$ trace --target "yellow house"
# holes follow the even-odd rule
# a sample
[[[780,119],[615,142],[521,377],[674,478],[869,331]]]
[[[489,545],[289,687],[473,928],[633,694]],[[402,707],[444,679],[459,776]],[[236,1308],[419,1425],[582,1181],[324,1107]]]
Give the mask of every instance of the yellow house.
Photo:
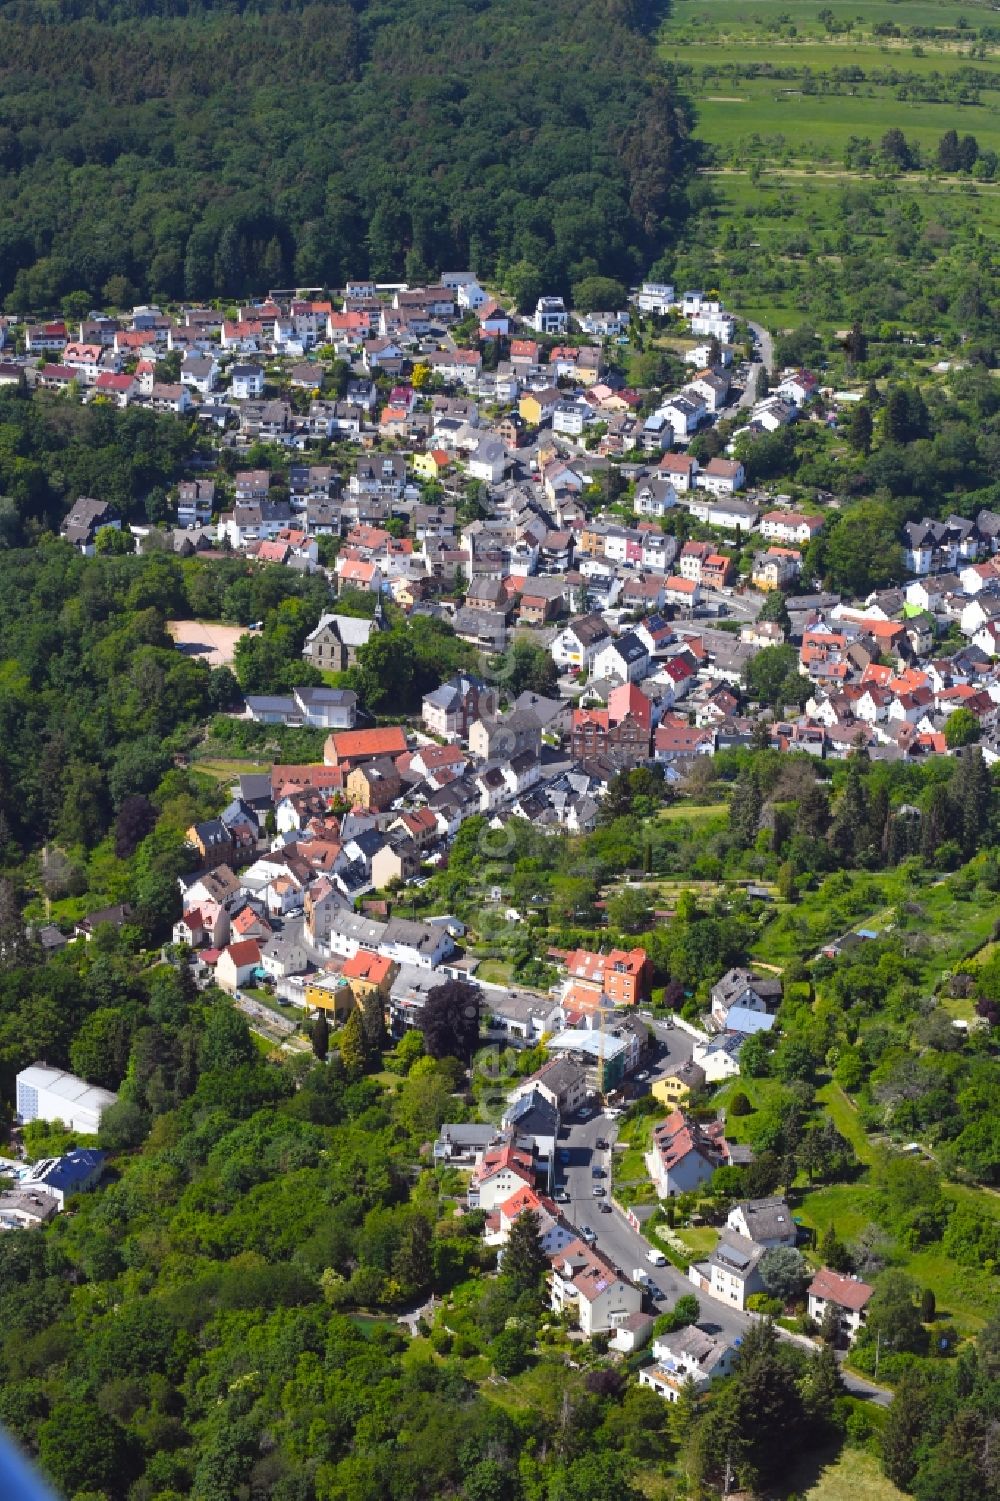
[[[387,999],[393,982],[399,971],[398,963],[384,956],[361,949],[344,963],[342,978],[347,981],[358,1004],[363,1005],[376,996],[383,1000]]]
[[[417,475],[430,481],[435,481],[451,466],[450,456],[443,450],[438,449],[429,451],[414,456],[412,466]]]
[[[324,1010],[335,1020],[343,1022],[354,1008],[355,1001],[350,985],[341,976],[319,974],[306,981],[304,988],[304,999],[308,1010]]]
[[[560,391],[552,386],[539,391],[523,393],[519,401],[518,410],[521,417],[532,426],[537,427],[549,416],[561,397]]]
[[[692,1094],[704,1088],[706,1081],[705,1071],[699,1066],[690,1060],[668,1075],[655,1081],[650,1089],[653,1097],[671,1111],[689,1103]]]

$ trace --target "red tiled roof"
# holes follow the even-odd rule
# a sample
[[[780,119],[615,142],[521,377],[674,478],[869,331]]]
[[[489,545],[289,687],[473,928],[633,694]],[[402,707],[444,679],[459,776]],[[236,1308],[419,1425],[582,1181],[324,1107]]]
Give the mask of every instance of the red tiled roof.
[[[870,1285],[850,1277],[835,1272],[823,1266],[816,1275],[808,1289],[810,1295],[854,1311],[859,1311],[866,1305],[875,1290]]]

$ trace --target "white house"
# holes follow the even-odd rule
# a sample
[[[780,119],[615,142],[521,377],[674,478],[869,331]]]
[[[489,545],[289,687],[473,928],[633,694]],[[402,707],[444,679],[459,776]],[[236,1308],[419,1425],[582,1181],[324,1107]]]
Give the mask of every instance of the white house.
[[[745,1239],[765,1248],[780,1247],[795,1247],[797,1240],[797,1228],[786,1200],[778,1195],[764,1198],[740,1201],[731,1209],[726,1221],[727,1227]]]
[[[223,952],[216,966],[216,980],[221,988],[231,993],[241,986],[250,983],[261,963],[261,953],[257,942],[253,938],[230,944]]]
[[[691,1381],[697,1391],[705,1389],[713,1379],[725,1376],[731,1372],[737,1351],[724,1340],[707,1333],[694,1324],[655,1340],[651,1348],[655,1364],[643,1368],[639,1374],[640,1385],[648,1386],[667,1401],[676,1402],[682,1389]]]
[[[669,424],[678,442],[683,442],[686,437],[695,431],[707,413],[703,399],[695,394],[686,392],[670,398],[658,409]]]
[[[595,676],[612,678],[625,682],[637,682],[648,675],[650,664],[650,656],[647,648],[640,638],[631,631],[616,639],[609,641],[594,655],[593,670]]]
[[[707,307],[691,316],[689,323],[691,333],[698,337],[715,338],[721,343],[732,343],[735,331],[735,321],[732,315],[718,308],[712,310]]]
[[[549,649],[554,661],[559,669],[578,668],[590,671],[600,650],[611,641],[610,629],[602,617],[596,613],[578,618],[555,635]]]
[[[775,510],[764,513],[760,518],[760,531],[763,538],[769,541],[801,546],[806,546],[823,527],[823,518],[819,516],[808,516],[788,511]]]
[[[808,1289],[808,1315],[818,1323],[822,1322],[828,1308],[832,1307],[836,1311],[840,1335],[853,1341],[865,1321],[866,1307],[875,1289],[855,1277],[842,1275],[823,1266],[816,1275]]]
[[[758,515],[757,508],[747,502],[708,495],[691,496],[688,503],[689,511],[693,518],[720,529],[748,533],[755,527]]]
[[[265,382],[263,368],[252,364],[237,364],[232,368],[231,393],[234,398],[240,400],[260,399],[264,394]]]
[[[666,316],[672,311],[675,301],[673,285],[645,281],[635,299],[638,310],[643,313],[653,314],[657,316]]]
[[[669,1198],[695,1189],[709,1181],[717,1168],[723,1165],[723,1157],[716,1138],[695,1122],[685,1111],[677,1109],[653,1130],[650,1149],[646,1156],[647,1168],[660,1198]]]
[[[765,1290],[758,1266],[766,1249],[750,1241],[735,1232],[727,1230],[723,1234],[706,1264],[697,1265],[693,1262],[689,1269],[689,1277],[700,1289],[716,1299],[740,1310],[744,1310],[751,1295]]]
[[[664,516],[678,504],[677,490],[669,477],[655,477],[637,484],[633,505],[636,514],[660,518]]]
[[[544,334],[555,335],[565,332],[568,325],[568,317],[563,298],[551,296],[538,298],[531,322],[536,332]]]
[[[557,1315],[565,1311],[575,1315],[581,1331],[588,1339],[596,1333],[614,1330],[635,1314],[641,1312],[642,1292],[626,1279],[618,1274],[613,1264],[597,1249],[577,1239],[551,1259],[551,1308]]]
[[[499,483],[503,479],[507,464],[506,450],[503,443],[498,439],[483,437],[477,441],[475,449],[469,454],[468,471],[470,477],[491,484]]]
[[[741,462],[714,456],[700,471],[696,481],[698,488],[706,490],[716,496],[728,496],[743,488],[745,481],[745,471]]]

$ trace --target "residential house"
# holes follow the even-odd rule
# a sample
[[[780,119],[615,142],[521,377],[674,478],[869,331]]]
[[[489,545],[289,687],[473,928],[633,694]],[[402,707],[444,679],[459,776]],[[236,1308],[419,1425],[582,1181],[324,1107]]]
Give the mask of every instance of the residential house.
[[[605,758],[620,769],[631,769],[649,759],[652,724],[652,705],[648,697],[633,683],[622,683],[609,694],[606,710],[576,709],[572,716],[572,753],[575,761]]]
[[[741,1201],[733,1206],[729,1213],[726,1223],[729,1228],[745,1239],[765,1248],[784,1247],[795,1247],[798,1236],[797,1227],[786,1200],[778,1195],[759,1199]]]
[[[477,720],[485,718],[495,719],[498,711],[498,697],[496,689],[475,676],[463,673],[456,676],[424,696],[422,703],[422,721],[427,730],[448,740],[466,740],[472,726]]]
[[[612,949],[606,954],[580,949],[570,951],[565,958],[567,977],[565,995],[573,994],[577,1000],[585,990],[597,997],[605,996],[619,1006],[635,1006],[646,998],[651,977],[651,965],[645,950],[639,947],[629,950]]]
[[[263,367],[252,363],[238,363],[231,368],[231,397],[241,401],[258,400],[264,396],[265,378]]]
[[[381,941],[380,950],[402,966],[424,969],[435,969],[454,952],[455,946],[451,934],[445,926],[429,922],[413,921],[394,917],[389,920]]]
[[[210,525],[215,499],[215,487],[213,482],[208,480],[182,481],[178,486],[177,513],[177,523],[179,527],[190,528]]]
[[[574,668],[592,672],[598,653],[612,641],[609,626],[599,614],[591,614],[577,619],[565,627],[554,637],[548,649],[559,669]]]
[[[597,651],[593,660],[593,676],[626,682],[636,682],[648,675],[650,664],[649,653],[643,641],[633,632],[627,632],[619,638],[610,640]]]
[[[552,1104],[563,1118],[574,1114],[586,1101],[588,1096],[585,1070],[569,1057],[552,1058],[533,1074],[522,1080],[508,1096],[508,1100],[513,1102],[535,1091]]]
[[[690,455],[663,454],[657,470],[661,476],[666,476],[678,495],[690,493],[695,487],[699,470],[698,461]]]
[[[37,1229],[50,1221],[59,1210],[59,1204],[53,1195],[45,1190],[20,1184],[0,1193],[0,1231]]]
[[[371,859],[371,882],[375,890],[381,890],[393,883],[405,882],[419,875],[421,867],[421,856],[417,844],[408,836],[398,833],[389,835],[385,842]]]
[[[779,510],[772,510],[761,515],[759,524],[761,535],[765,540],[804,547],[822,530],[824,522],[821,516],[801,514]]]
[[[610,1332],[641,1311],[643,1294],[619,1272],[603,1253],[581,1240],[575,1240],[551,1257],[552,1270],[550,1284],[551,1306],[554,1313],[574,1315],[582,1333],[588,1338],[599,1332]]]
[[[109,502],[88,498],[78,498],[61,526],[60,535],[87,557],[94,554],[97,535],[105,528],[121,530],[121,521],[115,514]]]
[[[750,1296],[766,1290],[758,1267],[766,1249],[731,1230],[725,1230],[705,1265],[692,1263],[689,1269],[689,1278],[701,1291],[718,1300],[740,1310],[745,1310]]]
[[[738,1350],[721,1337],[709,1334],[696,1325],[690,1325],[682,1329],[666,1334],[655,1340],[651,1348],[654,1363],[643,1367],[639,1373],[640,1385],[649,1387],[666,1400],[676,1403],[685,1388],[703,1392],[713,1380],[730,1374]]]
[[[745,482],[745,471],[741,462],[714,456],[699,472],[696,481],[697,487],[707,491],[716,496],[730,496],[742,489]]]
[[[197,852],[201,869],[210,870],[221,865],[231,865],[234,853],[234,842],[229,830],[219,817],[191,826],[187,831],[185,836],[187,843]]]
[[[765,592],[790,588],[799,576],[802,561],[800,552],[796,549],[772,546],[765,551],[758,552],[754,555],[751,576],[753,586]]]
[[[538,298],[531,322],[534,329],[538,334],[557,335],[564,333],[568,326],[568,315],[563,298],[555,296],[544,296]]]
[[[367,760],[351,769],[347,777],[346,786],[347,794],[354,804],[367,810],[386,812],[401,794],[402,783],[394,762],[387,756]]]
[[[743,1011],[773,1016],[782,1001],[782,987],[780,979],[757,976],[750,970],[734,966],[711,988],[711,1019],[719,1029],[729,1029],[728,1016],[735,1006]]]
[[[706,1083],[706,1072],[690,1058],[681,1064],[677,1065],[667,1074],[656,1080],[651,1087],[651,1095],[672,1112],[687,1105],[693,1095],[704,1090]]]
[[[646,1157],[647,1167],[659,1197],[667,1198],[691,1191],[710,1180],[717,1168],[723,1165],[724,1160],[718,1137],[698,1124],[681,1109],[673,1111],[653,1132],[651,1147]]]
[[[823,1266],[808,1287],[808,1314],[818,1324],[822,1324],[828,1308],[835,1310],[839,1336],[852,1343],[865,1321],[867,1305],[875,1289],[858,1278],[838,1273]]]

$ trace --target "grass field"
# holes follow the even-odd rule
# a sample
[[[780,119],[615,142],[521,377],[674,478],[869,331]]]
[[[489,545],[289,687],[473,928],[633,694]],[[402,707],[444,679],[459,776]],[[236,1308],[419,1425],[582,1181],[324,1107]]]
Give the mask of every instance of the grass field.
[[[700,805],[685,803],[672,804],[659,810],[658,818],[671,823],[695,823],[702,824],[728,817],[728,803]]]
[[[824,332],[842,326],[854,283],[843,257],[891,263],[897,255],[896,225],[916,208],[934,247],[932,260],[905,266],[905,299],[890,273],[880,315],[891,317],[908,299],[911,306],[953,245],[973,224],[985,234],[1000,232],[1000,181],[980,182],[967,175],[931,175],[939,140],[949,129],[975,136],[981,152],[1000,151],[1000,46],[980,33],[994,22],[986,6],[957,7],[942,0],[872,0],[859,6],[838,0],[823,8],[774,0],[676,0],[659,36],[660,56],[672,66],[696,108],[696,135],[709,150],[699,186],[702,212],[695,235],[704,283],[724,287],[738,312],[780,331],[808,321]],[[880,177],[878,146],[888,129],[897,127],[924,158],[920,171]],[[859,155],[851,140],[868,142],[877,159],[859,168]],[[874,27],[890,23],[900,36],[875,36]]]
[[[904,1494],[884,1477],[876,1457],[865,1450],[845,1446],[835,1459],[823,1466],[812,1484],[804,1489],[805,1482],[798,1474],[791,1479],[792,1486],[803,1501],[860,1501],[905,1501]]]
[[[271,760],[259,761],[247,758],[237,759],[210,757],[200,759],[196,757],[193,763],[194,770],[214,779],[227,787],[241,775],[259,771],[263,769],[270,770]]]
[[[874,1160],[874,1154],[868,1137],[858,1119],[856,1110],[846,1094],[839,1084],[832,1082],[817,1090],[817,1099],[823,1102],[838,1131],[851,1143],[858,1158],[862,1162],[869,1164]]]

